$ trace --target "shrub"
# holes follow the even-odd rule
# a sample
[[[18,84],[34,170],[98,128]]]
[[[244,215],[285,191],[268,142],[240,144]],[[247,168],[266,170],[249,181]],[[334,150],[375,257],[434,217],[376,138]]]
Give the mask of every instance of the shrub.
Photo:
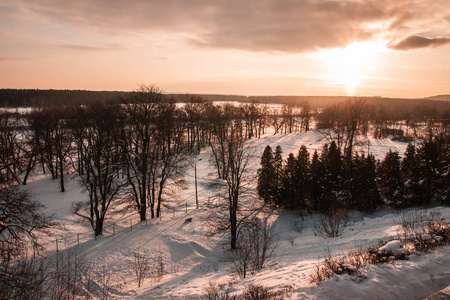
[[[327,280],[335,275],[350,274],[350,278],[358,282],[366,278],[365,274],[361,272],[361,267],[367,264],[380,264],[402,260],[409,259],[409,256],[420,251],[425,251],[439,247],[450,242],[450,223],[441,221],[437,221],[437,214],[432,212],[427,216],[419,211],[413,213],[403,214],[396,219],[404,230],[403,234],[404,238],[399,240],[385,241],[381,241],[376,245],[365,247],[357,247],[352,250],[345,256],[332,257],[330,250],[327,248],[325,259],[316,265],[309,277],[311,283],[319,285],[321,281]],[[436,221],[429,221],[432,219]]]
[[[269,289],[269,288],[259,284],[250,284],[243,292],[241,297],[245,300],[280,300],[285,298],[288,294],[292,293],[292,286],[286,285],[276,290]]]
[[[268,263],[274,259],[274,252],[278,245],[278,240],[275,227],[273,224],[269,224],[267,218],[261,221],[260,219],[255,218],[243,226],[240,232],[237,248],[230,252],[230,259],[233,265],[234,272],[241,278],[246,278],[248,274],[252,274],[257,271],[267,266]]]
[[[235,300],[237,299],[237,295],[230,292],[230,288],[229,287],[225,289],[224,285],[215,284],[210,282],[208,286],[204,288],[204,292],[200,297],[200,299],[205,300]]]
[[[367,257],[363,248],[359,247],[351,251],[345,256],[341,255],[337,257],[333,257],[329,249],[326,250],[326,254],[325,258],[321,263],[317,264],[312,272],[309,277],[309,281],[314,284],[319,285],[321,281],[323,281],[332,277],[336,274],[336,275],[340,275],[345,274],[351,275],[354,280],[359,282],[365,278],[365,276],[360,270],[362,266],[366,263]]]
[[[315,225],[315,233],[323,237],[336,237],[341,235],[344,231],[347,226],[350,219],[350,215],[347,209],[341,208],[331,208],[325,213],[320,215]]]
[[[402,213],[394,217],[394,224],[399,226],[399,236],[405,240],[409,239],[413,237],[419,236],[427,231],[427,226],[432,223],[436,221],[438,217],[438,213],[434,212],[429,213],[422,211],[414,211]]]
[[[132,253],[132,260],[130,264],[132,274],[135,276],[138,284],[138,287],[140,287],[150,271],[150,264],[149,260],[147,256],[138,251]]]

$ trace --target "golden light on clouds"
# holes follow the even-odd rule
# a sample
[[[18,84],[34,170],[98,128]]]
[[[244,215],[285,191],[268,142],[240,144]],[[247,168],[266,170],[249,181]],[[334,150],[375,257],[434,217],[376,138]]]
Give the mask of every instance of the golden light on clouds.
[[[231,0],[227,1],[181,0],[153,1],[130,0],[126,1],[92,0],[63,1],[57,0],[0,0],[0,88],[33,88],[119,90],[133,90],[140,84],[155,84],[167,92],[188,93],[211,93],[257,95],[341,95],[346,94],[406,97],[420,97],[438,94],[450,94],[450,66],[444,62],[450,61],[450,0],[301,0]]]

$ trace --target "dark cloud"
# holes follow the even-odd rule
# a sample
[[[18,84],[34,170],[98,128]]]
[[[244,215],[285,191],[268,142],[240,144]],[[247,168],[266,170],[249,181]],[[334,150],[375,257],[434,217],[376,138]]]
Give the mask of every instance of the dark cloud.
[[[406,38],[402,40],[396,44],[390,46],[391,49],[404,51],[421,48],[432,48],[442,46],[450,43],[450,38],[448,37],[427,38],[420,36],[414,35]]]
[[[201,47],[236,49],[248,51],[279,52],[295,53],[313,51],[317,49],[344,46],[351,42],[369,40],[375,36],[386,35],[391,39],[409,35],[413,32],[424,32],[429,27],[441,22],[450,14],[448,0],[309,0],[233,0],[221,1],[199,0],[175,0],[155,1],[133,0],[124,1],[118,0],[84,0],[70,1],[48,0],[9,0],[11,6],[16,6],[41,16],[51,22],[56,21],[107,33],[113,35],[128,35],[136,33],[153,33],[184,34],[192,44]]]

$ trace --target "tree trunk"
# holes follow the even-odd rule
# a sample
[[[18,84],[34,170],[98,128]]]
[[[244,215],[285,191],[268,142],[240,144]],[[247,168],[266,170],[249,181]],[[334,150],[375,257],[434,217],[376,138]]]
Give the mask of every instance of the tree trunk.
[[[22,184],[25,185],[27,184],[27,180],[29,175],[31,171],[34,167],[36,161],[36,157],[33,155],[30,159],[28,163],[28,164],[24,178]]]
[[[59,158],[60,176],[60,184],[61,192],[65,192],[64,175],[64,164],[62,154],[62,149],[59,149],[59,154],[58,152]]]
[[[96,218],[95,224],[95,228],[94,233],[95,231],[95,236],[98,236],[103,234],[103,218],[98,218],[97,220]]]

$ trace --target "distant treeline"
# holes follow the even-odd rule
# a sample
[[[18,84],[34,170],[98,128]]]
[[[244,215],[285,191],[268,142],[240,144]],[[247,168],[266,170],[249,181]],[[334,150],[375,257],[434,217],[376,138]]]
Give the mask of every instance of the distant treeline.
[[[253,96],[231,95],[205,94],[170,94],[169,92],[168,96],[177,102],[188,102],[192,99],[201,98],[208,101],[233,101],[251,103],[270,103],[297,106],[307,103],[313,108],[322,107],[327,107],[354,98],[364,99],[368,105],[383,109],[389,112],[419,109],[434,110],[441,112],[446,111],[450,111],[450,95],[445,95],[419,99],[392,98],[376,97],[332,96]],[[61,105],[80,104],[87,104],[100,99],[107,102],[128,99],[135,92],[115,91],[62,90],[17,89],[0,89],[0,107],[28,107]]]

